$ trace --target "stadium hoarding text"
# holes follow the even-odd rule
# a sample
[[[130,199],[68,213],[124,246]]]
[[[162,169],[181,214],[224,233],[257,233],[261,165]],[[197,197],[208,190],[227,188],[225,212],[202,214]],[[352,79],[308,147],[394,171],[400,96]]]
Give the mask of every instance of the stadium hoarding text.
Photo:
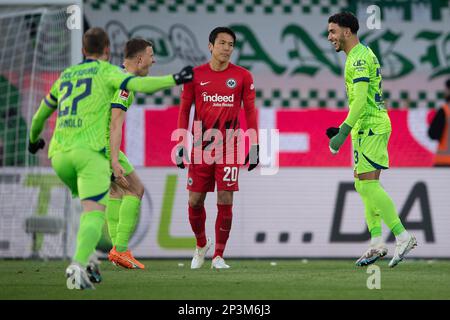
[[[97,6],[88,5],[84,8],[87,20],[91,25],[105,27],[111,39],[113,63],[121,65],[123,58],[123,49],[127,40],[133,37],[141,37],[153,40],[156,63],[151,69],[154,75],[170,73],[187,64],[198,65],[207,61],[210,54],[207,47],[209,32],[218,25],[230,26],[236,32],[237,40],[232,61],[249,69],[254,75],[256,88],[262,94],[256,100],[267,106],[282,105],[286,107],[297,107],[304,103],[308,106],[315,106],[331,100],[331,106],[342,105],[345,100],[343,77],[345,54],[337,53],[327,40],[327,23],[329,15],[349,8],[355,11],[360,21],[359,36],[377,55],[383,68],[384,92],[388,94],[388,106],[401,104],[426,105],[438,102],[438,92],[443,90],[443,83],[450,74],[450,62],[448,58],[450,11],[448,2],[442,1],[443,5],[438,6],[433,2],[404,1],[400,4],[381,1],[336,1],[332,3],[322,0],[306,9],[303,4],[273,4],[267,7],[261,2],[248,7],[243,3],[237,3],[231,8],[225,4],[218,4],[211,7],[203,2],[190,6],[182,2],[173,6],[164,3],[151,6],[140,6],[139,10],[133,10],[134,1],[128,0],[116,6],[101,5]],[[368,29],[366,23],[370,16],[366,11],[367,7],[374,4],[378,5],[382,11],[380,29]],[[173,89],[171,95],[176,96],[179,89]]]
[[[240,191],[235,195],[233,226],[225,255],[231,257],[359,257],[368,243],[369,237],[365,223],[362,202],[354,190],[351,168],[281,168],[277,175],[263,176],[257,172],[240,171]],[[0,174],[0,188],[1,192],[0,217],[0,257],[27,257],[31,255],[33,242],[32,235],[25,232],[24,221],[32,215],[45,215],[69,219],[67,238],[69,242],[66,250],[69,254],[74,251],[75,232],[80,209],[78,203],[71,200],[50,169],[32,172],[21,169],[1,169]],[[381,182],[393,199],[407,229],[416,235],[419,245],[413,252],[412,257],[431,258],[450,258],[450,200],[448,196],[450,189],[450,170],[441,168],[413,169],[398,168],[389,170],[382,174]],[[136,257],[191,257],[195,244],[188,220],[187,210],[188,194],[186,188],[187,171],[174,168],[144,168],[136,170],[144,184],[146,192],[144,197],[139,223],[130,244]],[[40,249],[42,254],[52,257],[61,257],[64,251],[62,247],[64,232],[57,235],[44,235]],[[207,215],[206,231],[214,240],[214,227],[217,211],[215,194],[209,194],[205,203]],[[383,236],[392,255],[395,245],[394,240],[384,225]],[[108,237],[105,233],[101,246],[103,250],[108,250]]]

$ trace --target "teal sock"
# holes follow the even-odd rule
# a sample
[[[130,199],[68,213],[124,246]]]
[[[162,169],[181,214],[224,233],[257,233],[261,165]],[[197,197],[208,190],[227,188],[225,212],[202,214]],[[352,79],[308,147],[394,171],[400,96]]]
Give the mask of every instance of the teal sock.
[[[116,247],[117,252],[123,252],[127,251],[128,247],[128,243],[131,236],[134,231],[139,216],[141,200],[134,196],[127,195],[122,198],[122,204],[120,208],[119,215],[119,222],[117,226]]]
[[[75,253],[73,257],[73,261],[77,262],[84,267],[88,265],[89,258],[94,251],[101,237],[102,230],[105,221],[104,212],[100,211],[89,211],[82,214],[80,218],[80,224],[77,236],[77,240],[76,249]]]
[[[108,230],[111,240],[113,246],[115,245],[117,233],[117,226],[119,222],[119,213],[122,202],[122,199],[110,198],[109,199],[106,209],[106,218],[107,222]]]
[[[405,230],[400,220],[395,207],[394,203],[390,197],[382,187],[378,180],[361,180],[360,183],[361,191],[363,195],[367,200],[369,205],[375,210],[375,212],[379,213],[384,222],[395,235],[399,234]]]

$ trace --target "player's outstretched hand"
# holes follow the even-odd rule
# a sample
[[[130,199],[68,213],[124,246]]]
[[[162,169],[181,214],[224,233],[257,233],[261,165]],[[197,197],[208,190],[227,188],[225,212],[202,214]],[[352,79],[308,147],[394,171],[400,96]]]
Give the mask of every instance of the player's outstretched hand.
[[[259,163],[259,145],[252,145],[246,157],[244,165],[246,165],[248,162],[249,164],[248,171],[252,171]],[[250,160],[250,164],[249,162]]]
[[[176,150],[175,159],[177,167],[184,169],[185,167],[184,161],[183,160],[185,156],[187,159],[187,152],[184,146],[178,146]]]
[[[329,139],[333,138],[333,137],[339,133],[339,128],[335,127],[330,127],[326,130],[326,134]]]
[[[30,140],[28,146],[28,151],[32,154],[36,154],[39,149],[43,149],[45,146],[45,141],[41,138],[39,138],[36,142],[32,143]]]
[[[173,74],[173,77],[177,85],[183,84],[189,82],[193,80],[193,74],[194,74],[192,66],[186,66],[178,73]]]

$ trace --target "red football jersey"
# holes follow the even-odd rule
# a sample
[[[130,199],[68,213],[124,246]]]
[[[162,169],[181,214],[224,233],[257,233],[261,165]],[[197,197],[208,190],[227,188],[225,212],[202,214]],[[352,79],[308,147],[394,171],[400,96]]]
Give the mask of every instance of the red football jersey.
[[[183,91],[182,90],[180,111],[178,127],[188,129],[189,114],[192,103],[195,102],[195,110],[194,121],[201,121],[203,132],[209,129],[217,129],[221,131],[224,137],[227,129],[239,129],[239,116],[242,105],[245,110],[248,127],[257,131],[255,103],[255,91],[252,74],[244,68],[230,63],[226,69],[222,71],[213,71],[208,63],[207,63],[194,68],[194,81],[184,84]],[[204,142],[203,147],[209,143]],[[195,137],[197,133],[193,132]]]

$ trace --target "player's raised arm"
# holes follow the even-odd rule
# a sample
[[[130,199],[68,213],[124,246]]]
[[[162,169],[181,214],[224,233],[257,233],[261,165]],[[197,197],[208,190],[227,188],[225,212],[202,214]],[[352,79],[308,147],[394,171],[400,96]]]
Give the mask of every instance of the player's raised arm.
[[[254,131],[249,134],[250,143],[251,147],[249,153],[246,158],[245,163],[251,162],[250,163],[248,170],[249,171],[253,170],[259,163],[259,149],[258,134],[257,115],[255,105],[255,90],[252,75],[248,72],[244,79],[242,99],[248,128]]]
[[[45,146],[45,140],[39,137],[44,127],[46,121],[53,113],[57,108],[58,102],[57,98],[58,92],[56,89],[58,81],[52,86],[50,91],[46,97],[42,100],[40,105],[37,111],[33,116],[30,130],[30,135],[29,140],[28,149],[30,153],[35,154],[39,149],[43,149]]]
[[[191,65],[183,68],[180,72],[171,75],[159,76],[137,77],[133,75],[123,72],[117,67],[110,69],[110,73],[108,76],[108,80],[113,88],[118,89],[141,92],[150,94],[163,89],[170,88],[176,85],[178,85],[192,81],[193,75],[193,71]]]

